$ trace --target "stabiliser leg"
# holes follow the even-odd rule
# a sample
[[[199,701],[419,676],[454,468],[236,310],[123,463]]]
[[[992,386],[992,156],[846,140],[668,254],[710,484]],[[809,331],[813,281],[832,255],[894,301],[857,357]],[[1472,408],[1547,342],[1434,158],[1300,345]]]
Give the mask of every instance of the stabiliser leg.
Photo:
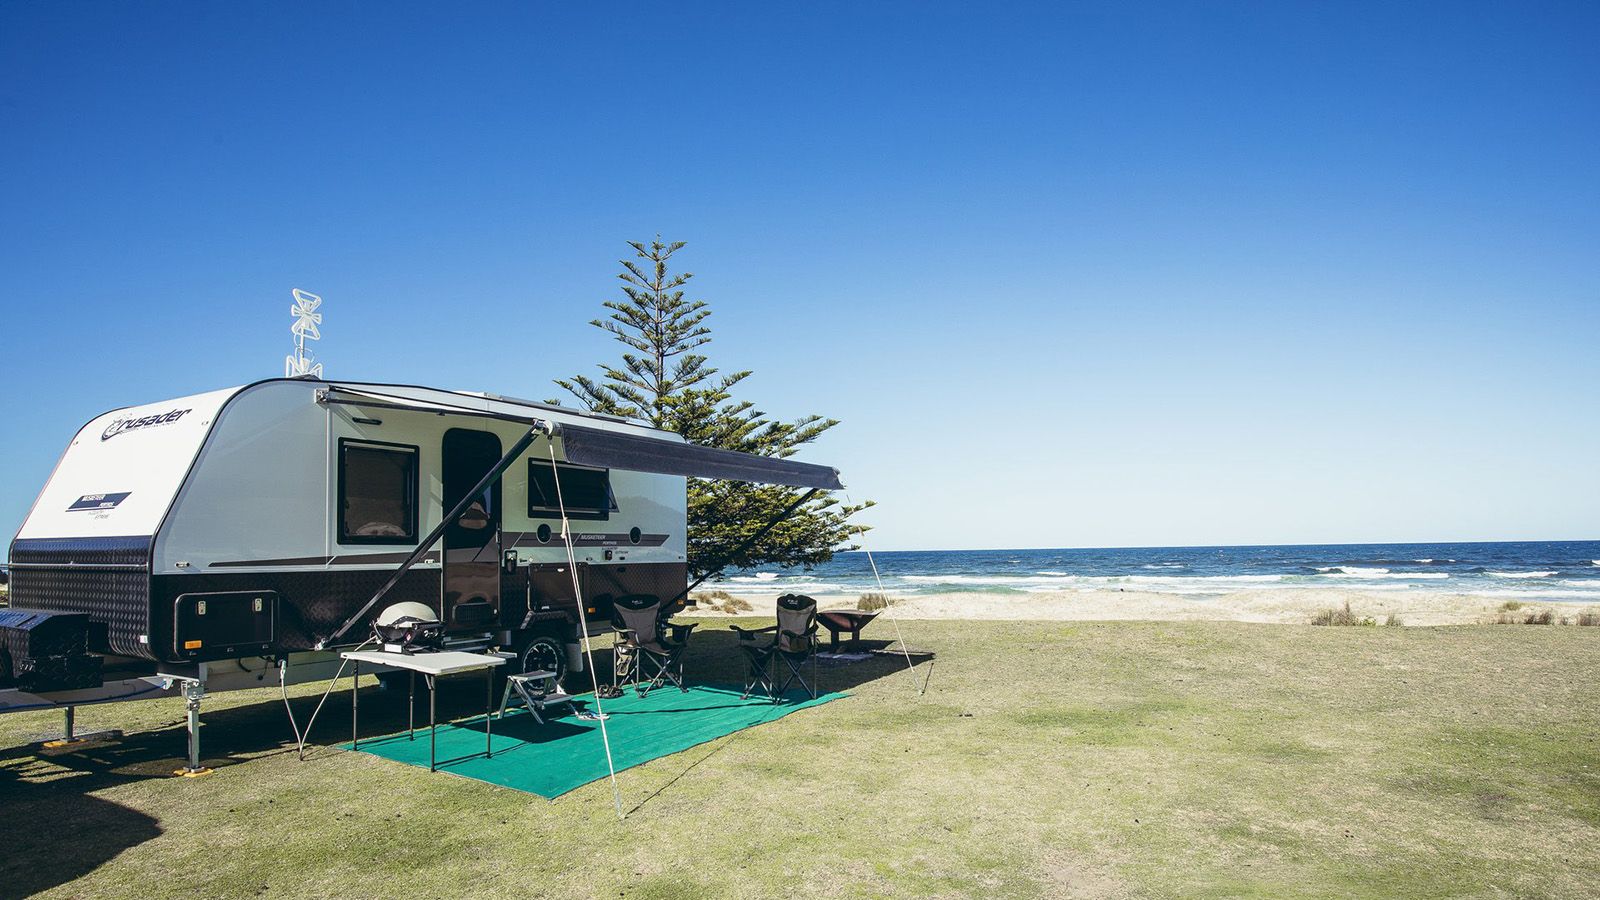
[[[121,729],[112,729],[79,734],[76,729],[75,716],[75,706],[64,706],[63,736],[58,739],[36,742],[29,746],[39,750],[56,752],[69,751],[81,745],[120,739],[125,735]]]
[[[188,754],[186,766],[182,769],[176,770],[174,774],[181,777],[197,777],[210,774],[212,770],[200,764],[200,721],[199,716],[201,700],[204,695],[204,685],[201,681],[184,679],[183,688],[187,712],[187,732]]]

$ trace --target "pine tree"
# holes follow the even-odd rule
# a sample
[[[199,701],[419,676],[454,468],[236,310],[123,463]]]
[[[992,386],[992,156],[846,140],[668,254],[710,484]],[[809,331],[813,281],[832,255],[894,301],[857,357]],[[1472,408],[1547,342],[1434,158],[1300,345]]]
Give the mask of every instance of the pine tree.
[[[749,400],[734,400],[733,389],[753,374],[747,369],[722,376],[698,350],[713,339],[706,321],[712,312],[703,301],[686,299],[684,287],[693,277],[692,272],[669,273],[669,260],[686,242],[663,243],[659,238],[651,242],[629,242],[636,258],[621,260],[624,299],[603,302],[610,316],[590,322],[626,346],[619,364],[600,364],[601,379],[580,376],[555,382],[591,411],[634,418],[677,433],[693,443],[769,456],[788,457],[839,422],[813,414],[788,422],[770,419]],[[712,567],[808,566],[827,561],[837,551],[857,548],[849,540],[867,529],[848,520],[871,503],[848,505],[827,494],[813,498],[741,553],[736,549],[802,495],[800,490],[782,486],[690,479],[688,483],[688,553],[691,576],[698,577]]]

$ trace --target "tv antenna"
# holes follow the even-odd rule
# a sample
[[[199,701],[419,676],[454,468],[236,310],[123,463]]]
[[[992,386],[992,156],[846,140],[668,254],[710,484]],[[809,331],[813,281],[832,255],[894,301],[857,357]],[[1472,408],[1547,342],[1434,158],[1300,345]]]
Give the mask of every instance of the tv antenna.
[[[291,328],[295,343],[295,352],[285,358],[285,377],[299,377],[308,376],[319,379],[322,375],[322,366],[321,362],[313,363],[311,355],[306,348],[306,340],[320,340],[320,325],[324,318],[318,310],[323,298],[295,287],[292,291],[295,301],[290,313],[296,318]]]

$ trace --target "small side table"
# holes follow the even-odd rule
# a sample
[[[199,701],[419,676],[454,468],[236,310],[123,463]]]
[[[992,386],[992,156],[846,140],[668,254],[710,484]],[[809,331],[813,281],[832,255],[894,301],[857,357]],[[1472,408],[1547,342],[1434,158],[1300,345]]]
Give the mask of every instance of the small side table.
[[[839,609],[841,610],[822,610],[817,613],[818,622],[830,632],[830,652],[838,652],[840,645],[840,633],[847,631],[851,633],[851,643],[860,642],[860,631],[880,614],[875,611]]]

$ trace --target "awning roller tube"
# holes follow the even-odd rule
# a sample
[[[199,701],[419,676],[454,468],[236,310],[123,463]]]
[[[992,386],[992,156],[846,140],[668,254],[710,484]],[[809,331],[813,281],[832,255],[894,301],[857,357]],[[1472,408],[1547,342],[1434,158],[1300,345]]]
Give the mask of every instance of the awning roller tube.
[[[838,470],[825,466],[701,446],[567,424],[561,424],[558,431],[565,459],[574,464],[671,475],[771,484],[826,490],[842,490]]]

